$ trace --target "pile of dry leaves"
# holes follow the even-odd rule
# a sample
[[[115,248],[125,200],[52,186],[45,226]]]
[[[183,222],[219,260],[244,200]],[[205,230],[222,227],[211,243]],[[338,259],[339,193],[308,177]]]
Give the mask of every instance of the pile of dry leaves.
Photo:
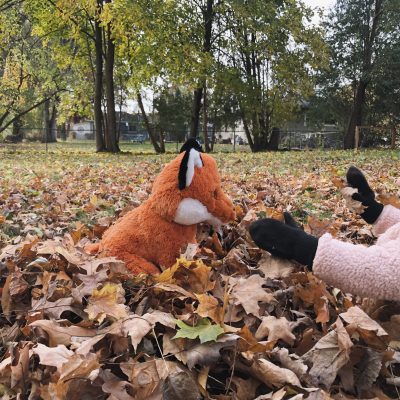
[[[304,221],[306,230],[316,235],[329,231],[341,238],[369,244],[374,240],[369,228],[346,210],[337,189],[340,185],[335,171],[316,159],[310,161],[317,169],[304,169],[301,176],[287,173],[294,159],[287,159],[278,177],[271,167],[273,159],[262,160],[256,158],[243,172],[245,161],[240,157],[221,157],[220,164],[226,189],[236,202],[237,220],[225,228],[221,237],[205,226],[198,232],[199,248],[189,250],[171,267],[158,276],[129,276],[122,262],[112,258],[98,258],[84,254],[83,247],[90,241],[97,240],[115,217],[137,205],[147,197],[151,185],[145,174],[154,174],[162,165],[143,160],[133,183],[127,177],[128,165],[118,167],[118,180],[111,165],[94,166],[80,165],[55,178],[44,173],[29,174],[22,170],[2,181],[0,224],[3,228],[0,248],[1,292],[0,395],[1,399],[81,399],[140,400],[144,399],[185,400],[200,399],[239,400],[296,398],[325,399],[375,398],[382,399],[398,397],[397,388],[400,382],[400,311],[396,304],[360,299],[325,285],[302,266],[274,258],[256,248],[248,236],[247,228],[251,221],[262,216],[282,217],[282,210],[289,209]],[[317,206],[317,216],[306,215],[302,206],[308,203]],[[27,174],[27,181],[18,184],[18,173]],[[318,218],[330,209],[329,218]]]

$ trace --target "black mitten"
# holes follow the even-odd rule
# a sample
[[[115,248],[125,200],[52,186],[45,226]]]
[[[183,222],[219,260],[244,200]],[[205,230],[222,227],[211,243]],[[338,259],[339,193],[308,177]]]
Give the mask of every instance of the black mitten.
[[[368,223],[373,224],[377,219],[381,213],[384,206],[380,203],[375,200],[375,193],[370,187],[364,175],[357,167],[351,166],[348,170],[346,176],[347,181],[350,186],[357,189],[359,193],[354,193],[352,196],[353,199],[359,201],[366,207],[364,211],[360,216]]]
[[[272,255],[287,259],[293,259],[304,265],[312,267],[318,244],[317,238],[304,232],[296,223],[289,213],[284,213],[286,224],[277,220],[269,218],[265,219],[261,219],[252,223],[249,228],[250,235],[258,247],[271,253]]]

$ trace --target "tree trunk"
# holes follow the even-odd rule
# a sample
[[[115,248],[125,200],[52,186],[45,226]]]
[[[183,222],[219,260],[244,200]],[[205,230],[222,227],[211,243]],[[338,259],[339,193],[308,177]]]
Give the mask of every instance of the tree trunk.
[[[212,28],[214,13],[213,7],[214,3],[214,0],[207,0],[206,8],[202,9],[204,34],[203,41],[203,53],[211,53]],[[199,86],[194,92],[193,104],[191,117],[190,130],[190,137],[195,138],[198,136],[199,126],[199,119],[201,107],[201,102],[203,94],[203,87],[204,83],[202,78],[199,82]]]
[[[372,21],[371,28],[366,30],[364,33],[363,42],[364,42],[363,59],[361,69],[361,77],[356,89],[356,93],[347,131],[344,140],[344,149],[352,149],[354,146],[355,126],[362,126],[364,103],[365,105],[365,92],[370,80],[369,76],[373,67],[372,62],[375,42],[382,14],[383,0],[375,0],[374,15]]]
[[[22,124],[22,123],[21,119],[15,119],[12,125],[12,132],[11,136],[7,138],[7,140],[12,142],[13,143],[17,143],[22,142],[23,138],[23,135],[21,130]]]
[[[66,141],[67,138],[67,134],[66,123],[64,123],[59,126],[60,134],[60,138],[62,141]]]
[[[117,138],[116,121],[115,102],[114,83],[114,71],[115,49],[115,45],[112,39],[111,34],[111,27],[109,23],[107,26],[107,53],[105,65],[105,75],[104,75],[106,86],[107,121],[107,129],[105,133],[105,138],[106,150],[115,153],[120,151],[118,144]]]
[[[95,128],[96,150],[98,152],[104,151],[105,149],[102,118],[103,120],[102,109],[103,83],[103,58],[102,29],[99,22],[97,17],[94,22],[95,38],[95,82],[94,105],[94,124]],[[98,11],[100,12],[103,2],[102,0],[97,0]]]
[[[210,148],[212,153],[214,151],[214,147],[216,139],[215,134],[216,136],[216,128],[215,123],[213,123],[212,130],[212,136]]]
[[[50,138],[50,127],[49,123],[50,117],[49,119],[50,109],[50,101],[49,99],[44,102],[43,112],[42,129],[42,142],[44,143],[48,143]]]
[[[247,120],[244,110],[240,107],[241,118],[243,123],[244,129],[250,148],[252,152],[257,152],[256,147],[253,141],[253,139],[251,135]]]
[[[358,84],[354,101],[353,109],[351,114],[349,123],[348,128],[346,134],[344,138],[344,149],[353,149],[355,142],[355,132],[356,126],[361,126],[363,118],[363,109],[365,101],[365,93],[367,85],[367,82],[363,80],[360,80],[359,84]]]
[[[161,153],[165,153],[165,133],[163,129],[160,129],[160,145]]]
[[[391,143],[391,149],[395,149],[396,147],[396,128],[394,127],[392,128]]]
[[[56,104],[53,104],[51,115],[49,121],[49,138],[48,142],[57,142],[57,128],[56,121],[57,113]]]
[[[141,92],[137,92],[137,99],[139,107],[141,111],[142,117],[143,117],[146,128],[149,134],[150,140],[153,146],[155,151],[159,154],[164,152],[158,143],[153,129],[152,128],[148,119],[146,112],[144,108],[142,97],[140,93]]]
[[[273,127],[272,130],[271,136],[268,143],[268,150],[277,151],[279,147],[280,137],[280,129],[276,127]]]
[[[191,138],[195,138],[198,136],[199,126],[200,113],[201,107],[201,102],[203,93],[203,89],[204,88],[200,87],[194,90],[194,92],[193,103],[191,115],[190,130],[190,136]]]
[[[204,140],[205,150],[207,153],[211,150],[210,148],[208,136],[207,117],[207,97],[206,84],[204,84],[203,93],[203,132]]]

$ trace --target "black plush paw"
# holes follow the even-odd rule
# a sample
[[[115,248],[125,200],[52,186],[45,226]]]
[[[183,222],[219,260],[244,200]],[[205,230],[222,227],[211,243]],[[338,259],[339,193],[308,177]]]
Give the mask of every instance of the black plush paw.
[[[358,189],[359,194],[363,197],[370,197],[374,198],[374,193],[372,189],[370,187],[362,171],[357,168],[353,166],[351,166],[348,170],[346,176],[347,181],[350,186],[354,188]]]
[[[256,221],[251,224],[249,228],[250,235],[258,247],[271,253],[272,255],[287,259],[293,259],[304,265],[312,266],[318,244],[318,239],[306,233],[297,226],[291,226],[295,222],[289,213],[290,218],[286,215],[284,220],[290,222],[290,225],[284,223],[274,219],[269,218]]]
[[[295,229],[277,220],[270,218],[265,219],[261,219],[252,223],[249,228],[250,235],[258,247],[271,253],[272,255],[284,258],[291,258],[291,249],[286,240],[288,231]]]
[[[353,199],[361,202],[366,208],[364,212],[361,215],[364,220],[369,223],[374,223],[377,219],[381,213],[383,209],[383,205],[375,200],[375,193],[370,187],[364,175],[357,167],[351,166],[348,170],[346,176],[347,181],[350,186],[357,189],[359,193],[354,193],[352,196]]]

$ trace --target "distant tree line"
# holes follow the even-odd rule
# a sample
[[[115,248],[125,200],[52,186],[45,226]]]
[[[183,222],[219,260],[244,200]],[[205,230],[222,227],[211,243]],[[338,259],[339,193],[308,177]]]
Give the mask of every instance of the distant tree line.
[[[300,2],[289,0],[172,0],[168,2],[161,0],[2,0],[0,7],[0,134],[7,129],[15,142],[20,140],[23,127],[34,120],[43,126],[43,141],[54,141],[55,125],[62,125],[77,116],[93,118],[97,151],[119,152],[118,113],[132,99],[137,103],[156,153],[163,153],[166,134],[202,136],[207,151],[212,150],[213,141],[209,137],[208,126],[213,126],[214,131],[222,131],[241,123],[252,151],[276,150],[278,143],[273,127],[281,126],[298,114],[305,100],[309,103],[309,122],[316,126],[329,122],[336,123],[345,131],[344,148],[353,148],[355,127],[367,124],[397,128],[400,120],[400,0],[338,0],[326,19],[317,26],[311,23],[314,11]],[[149,118],[144,93],[153,93],[153,105],[158,119]]]

